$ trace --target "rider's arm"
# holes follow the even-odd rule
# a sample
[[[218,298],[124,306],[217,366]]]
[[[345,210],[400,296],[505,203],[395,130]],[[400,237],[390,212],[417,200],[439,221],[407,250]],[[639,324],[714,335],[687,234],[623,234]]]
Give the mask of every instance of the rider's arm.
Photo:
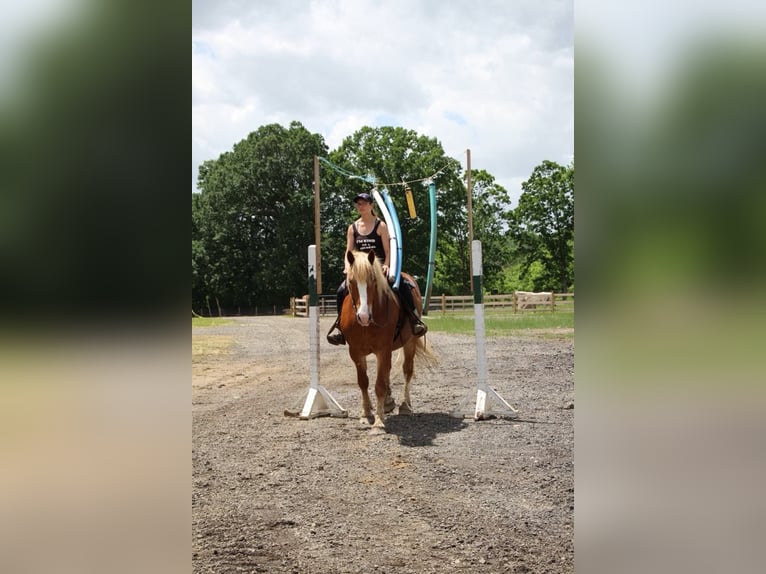
[[[344,265],[344,275],[347,274],[349,269],[348,254],[354,250],[354,239],[353,224],[350,224],[347,230],[347,241],[346,250],[343,257]]]
[[[378,233],[382,240],[385,254],[385,259],[383,265],[385,267],[384,272],[388,273],[388,269],[390,262],[390,242],[389,233],[385,222],[381,221],[378,227]]]

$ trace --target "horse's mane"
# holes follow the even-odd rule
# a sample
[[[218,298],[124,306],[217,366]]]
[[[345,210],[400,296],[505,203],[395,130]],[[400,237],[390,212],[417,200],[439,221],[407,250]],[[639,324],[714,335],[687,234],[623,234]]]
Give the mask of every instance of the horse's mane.
[[[394,293],[388,286],[388,281],[383,272],[382,267],[377,257],[370,263],[367,252],[356,251],[352,251],[354,262],[351,268],[349,279],[358,281],[371,282],[375,285],[376,292],[379,298],[388,297],[394,300],[395,296]]]

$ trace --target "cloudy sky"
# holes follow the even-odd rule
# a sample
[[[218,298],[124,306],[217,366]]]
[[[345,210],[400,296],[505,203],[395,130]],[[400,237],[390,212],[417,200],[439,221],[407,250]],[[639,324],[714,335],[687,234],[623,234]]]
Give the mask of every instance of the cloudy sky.
[[[568,165],[574,155],[573,49],[573,0],[384,0],[194,0],[192,38],[192,186],[201,162],[215,158],[262,125],[300,121],[309,131],[322,134],[331,150],[362,126],[400,126],[440,141],[446,153],[466,166],[466,149],[470,149],[472,168],[488,170],[510,193],[515,207],[521,184],[544,159]]]

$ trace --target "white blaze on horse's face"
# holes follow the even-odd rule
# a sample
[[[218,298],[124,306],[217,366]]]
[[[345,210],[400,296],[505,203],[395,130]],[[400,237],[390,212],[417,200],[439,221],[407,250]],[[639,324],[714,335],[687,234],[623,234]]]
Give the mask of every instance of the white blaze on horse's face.
[[[371,307],[368,301],[368,296],[367,285],[365,281],[359,281],[357,284],[359,295],[359,305],[356,314],[357,320],[359,324],[365,327],[369,325],[371,317]]]

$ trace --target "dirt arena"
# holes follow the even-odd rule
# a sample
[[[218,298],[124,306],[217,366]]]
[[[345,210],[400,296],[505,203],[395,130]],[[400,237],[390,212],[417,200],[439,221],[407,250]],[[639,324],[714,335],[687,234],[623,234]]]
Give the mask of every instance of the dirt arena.
[[[385,435],[370,435],[368,426],[360,423],[361,397],[346,347],[331,347],[322,338],[320,382],[349,414],[348,418],[327,417],[305,420],[283,416],[284,410],[300,411],[309,387],[309,320],[286,317],[242,317],[230,325],[192,329],[193,347],[203,344],[211,353],[193,356],[192,402],[193,422],[193,564],[195,573],[440,573],[478,570],[483,573],[568,573],[574,571],[574,342],[556,333],[531,333],[525,337],[498,337],[487,339],[488,383],[518,411],[518,417],[476,421],[448,416],[476,387],[476,350],[474,336],[428,333],[427,338],[440,363],[429,371],[417,365],[411,392],[414,416],[388,415]],[[403,383],[400,369],[391,373],[394,398],[400,403]],[[321,336],[329,329],[331,318],[321,318]],[[370,358],[372,380],[375,360]]]

